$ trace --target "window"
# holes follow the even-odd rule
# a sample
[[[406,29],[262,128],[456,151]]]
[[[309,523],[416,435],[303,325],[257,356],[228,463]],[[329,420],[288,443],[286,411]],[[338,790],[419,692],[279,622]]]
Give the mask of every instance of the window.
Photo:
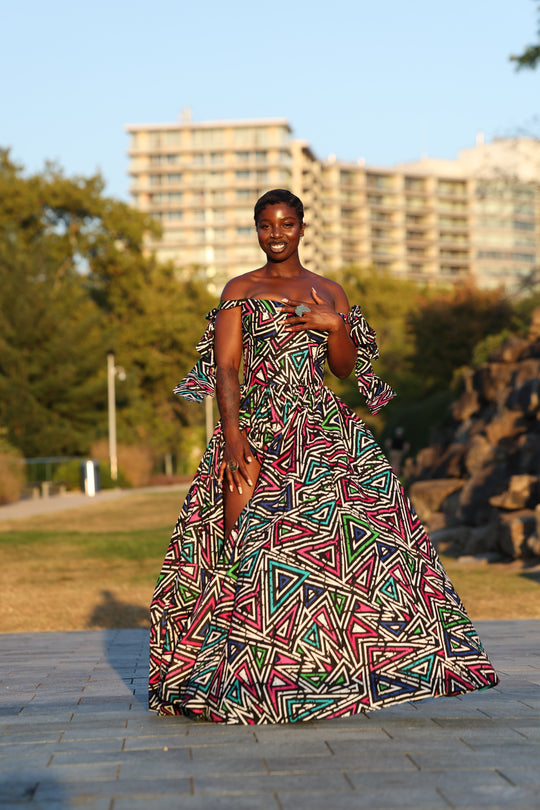
[[[249,180],[249,179],[251,175],[250,171],[246,170],[237,170],[235,174],[237,180]]]
[[[404,186],[407,191],[412,191],[421,192],[425,190],[425,178],[405,177]]]
[[[466,183],[462,181],[439,180],[437,187],[439,193],[444,194],[460,194],[462,195],[466,193]]]
[[[167,179],[168,184],[177,184],[181,182],[182,180],[182,174],[180,173],[170,173],[166,175]]]
[[[192,145],[202,147],[215,146],[219,146],[223,145],[224,135],[223,129],[207,128],[209,129],[196,129],[192,130],[191,135]]]
[[[367,183],[370,188],[389,189],[393,188],[393,177],[385,175],[370,174],[366,174],[366,179]]]
[[[163,140],[165,144],[170,146],[172,145],[176,145],[180,144],[180,131],[176,130],[177,131],[165,131]]]

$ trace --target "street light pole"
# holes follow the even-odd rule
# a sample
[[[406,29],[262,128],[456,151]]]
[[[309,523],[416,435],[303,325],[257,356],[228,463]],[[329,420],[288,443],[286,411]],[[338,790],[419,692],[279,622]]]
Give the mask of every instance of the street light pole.
[[[111,349],[107,354],[107,363],[108,417],[109,449],[110,471],[112,481],[117,481],[118,475],[117,445],[116,430],[116,408],[115,385],[116,368],[115,363],[115,353]]]

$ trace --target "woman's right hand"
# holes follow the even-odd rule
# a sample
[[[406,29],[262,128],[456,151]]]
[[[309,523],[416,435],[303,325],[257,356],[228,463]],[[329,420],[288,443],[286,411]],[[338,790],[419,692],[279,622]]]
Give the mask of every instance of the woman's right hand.
[[[240,431],[236,434],[226,438],[224,447],[223,458],[218,471],[218,480],[222,486],[227,485],[230,492],[234,492],[235,487],[241,495],[242,493],[242,479],[246,482],[249,487],[254,486],[249,471],[249,465],[253,460],[253,456],[245,432]]]

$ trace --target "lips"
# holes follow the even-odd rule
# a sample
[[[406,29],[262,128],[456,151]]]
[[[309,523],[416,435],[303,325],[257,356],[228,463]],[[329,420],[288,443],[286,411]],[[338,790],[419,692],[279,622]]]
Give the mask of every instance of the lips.
[[[269,243],[269,248],[274,252],[281,252],[286,249],[288,243],[284,242],[271,242],[273,243]]]

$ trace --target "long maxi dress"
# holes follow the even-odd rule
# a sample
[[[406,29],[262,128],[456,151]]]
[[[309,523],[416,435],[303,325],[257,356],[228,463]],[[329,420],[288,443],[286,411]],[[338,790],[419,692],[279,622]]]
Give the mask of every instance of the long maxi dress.
[[[151,611],[150,708],[162,715],[179,714],[229,724],[278,723],[347,716],[401,702],[492,687],[499,681],[465,610],[400,483],[366,425],[323,383],[328,335],[319,331],[288,332],[278,302],[252,298],[223,302],[220,309],[241,307],[244,377],[241,390],[240,423],[261,466],[256,488],[228,538],[223,533],[223,494],[216,477],[223,451],[223,429],[218,422],[180,513],[155,590]],[[370,410],[376,413],[395,393],[373,373],[370,360],[378,356],[374,333],[356,305],[345,317],[358,350],[355,375]],[[197,347],[202,359],[174,390],[188,399],[199,400],[214,393],[214,325],[218,308],[208,315],[209,326]]]

